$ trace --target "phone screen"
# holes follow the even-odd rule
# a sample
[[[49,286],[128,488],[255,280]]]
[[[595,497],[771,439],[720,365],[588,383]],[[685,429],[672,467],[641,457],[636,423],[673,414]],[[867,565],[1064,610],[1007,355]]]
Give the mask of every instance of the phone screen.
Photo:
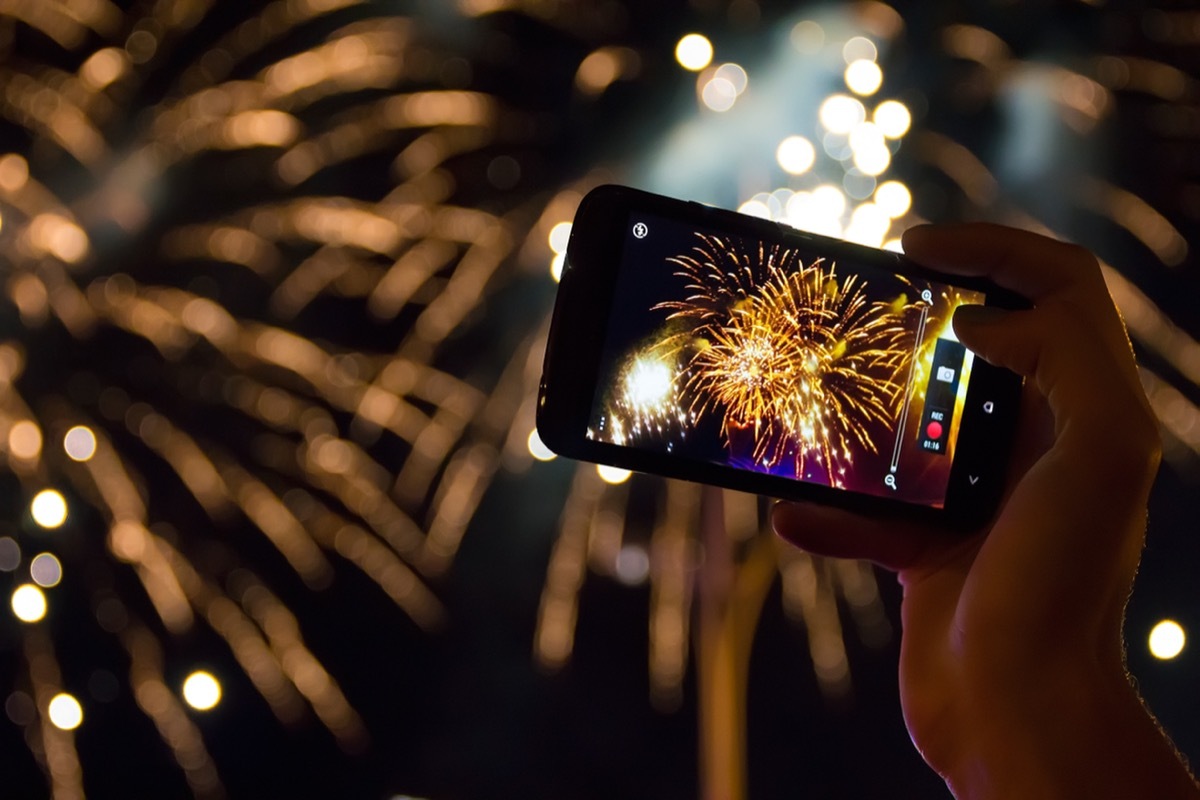
[[[923,278],[902,276],[823,251],[818,240],[769,241],[700,227],[637,210],[629,216],[599,361],[599,372],[586,436],[596,441],[937,508],[944,506],[974,357],[955,337],[950,320],[958,305],[985,303],[984,293]]]

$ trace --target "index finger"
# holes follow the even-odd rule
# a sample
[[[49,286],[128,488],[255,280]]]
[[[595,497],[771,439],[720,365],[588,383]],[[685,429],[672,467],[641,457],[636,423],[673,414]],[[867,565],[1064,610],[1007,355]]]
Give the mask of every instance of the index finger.
[[[1035,306],[1056,306],[1054,314],[1059,327],[1082,324],[1090,326],[1111,352],[1133,354],[1126,329],[1109,292],[1096,257],[1085,248],[1028,231],[986,223],[961,223],[957,224],[916,226],[907,230],[902,239],[906,255],[918,263],[940,271],[962,275],[983,277],[1032,301]],[[1123,359],[1121,367],[1134,385],[1139,383],[1131,357]]]
[[[985,277],[1002,287],[1018,293],[1036,303],[1056,294],[1083,292],[1087,294],[1086,303],[1094,302],[1098,292],[1111,305],[1098,263],[1094,256],[1084,248],[1027,231],[986,223],[965,223],[961,224],[915,226],[904,233],[902,240],[905,254],[920,264],[941,271],[964,275]]]

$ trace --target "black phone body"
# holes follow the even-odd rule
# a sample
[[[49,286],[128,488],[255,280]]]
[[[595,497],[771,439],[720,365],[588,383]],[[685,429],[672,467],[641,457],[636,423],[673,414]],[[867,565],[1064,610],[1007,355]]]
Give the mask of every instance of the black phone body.
[[[876,514],[916,517],[954,527],[975,527],[990,517],[1001,495],[1020,394],[1021,378],[976,358],[955,338],[950,320],[956,307],[967,303],[1019,308],[1028,302],[983,280],[934,273],[892,253],[800,231],[782,224],[619,186],[601,186],[583,198],[572,227],[548,340],[537,411],[538,435],[550,449],[563,456],[785,499],[813,500]]]

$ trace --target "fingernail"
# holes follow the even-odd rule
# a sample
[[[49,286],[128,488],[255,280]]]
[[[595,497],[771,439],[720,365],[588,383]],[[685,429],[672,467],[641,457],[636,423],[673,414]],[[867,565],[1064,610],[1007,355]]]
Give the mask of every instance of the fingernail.
[[[997,322],[1003,319],[1009,313],[1004,309],[991,306],[969,304],[958,307],[954,313],[954,323],[972,326],[984,325]]]

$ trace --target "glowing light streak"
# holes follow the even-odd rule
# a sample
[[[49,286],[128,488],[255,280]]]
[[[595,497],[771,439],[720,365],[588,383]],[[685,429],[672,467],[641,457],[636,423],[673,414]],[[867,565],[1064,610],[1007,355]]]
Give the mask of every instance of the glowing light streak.
[[[144,628],[134,628],[123,633],[120,640],[130,655],[130,682],[136,704],[152,721],[183,772],[189,787],[198,798],[215,798],[225,796],[225,790],[199,731],[164,680],[161,649],[153,635]]]
[[[333,557],[347,559],[422,627],[436,627],[443,608],[413,569],[445,568],[499,461],[494,446],[476,441],[473,424],[487,393],[430,366],[440,344],[477,306],[521,231],[502,215],[456,206],[452,159],[492,142],[500,109],[494,98],[474,92],[434,89],[414,72],[412,23],[396,18],[348,18],[292,40],[289,33],[360,0],[281,0],[248,12],[223,33],[205,32],[206,2],[158,3],[126,13],[109,2],[19,3],[0,1],[0,15],[22,19],[69,49],[78,74],[15,68],[7,75],[0,113],[38,146],[0,156],[0,196],[10,273],[4,292],[20,315],[11,341],[0,346],[0,384],[8,396],[0,427],[8,468],[21,480],[64,480],[106,531],[107,551],[81,553],[134,575],[161,625],[143,626],[123,611],[103,624],[130,648],[132,693],[174,755],[196,796],[216,796],[221,788],[202,741],[162,679],[161,655],[150,629],[179,634],[198,622],[217,632],[281,721],[295,722],[307,704],[351,751],[364,740],[361,722],[284,614],[225,595],[222,574],[207,574],[182,554],[208,528],[261,530],[307,581],[321,586]],[[45,398],[26,376],[25,354],[36,354],[41,375],[54,355],[40,337],[48,322],[69,336],[79,363],[90,362],[96,333],[144,339],[147,365],[177,397],[155,407],[96,362],[98,409],[74,408],[77,398]],[[221,183],[234,156],[263,191],[221,203],[229,215],[151,229],[152,197],[180,189],[178,174],[209,158]],[[311,303],[364,301],[375,320],[400,320],[376,353],[339,346],[335,330],[320,344],[287,327]],[[113,259],[99,264],[92,236],[103,229],[106,243],[183,277],[193,261],[244,266],[201,277],[185,291]],[[83,786],[71,738],[47,725],[39,742],[56,797]],[[155,518],[140,475],[153,470],[197,501],[210,520]],[[347,184],[332,168],[362,156],[381,157],[385,171],[393,153],[389,185],[382,197],[331,194]],[[198,54],[154,106],[130,106],[150,72],[171,79],[162,56],[176,45]],[[28,650],[39,709],[61,688],[49,639]],[[263,462],[245,462],[235,435],[202,421],[210,405],[256,436]],[[270,306],[255,310],[221,301],[239,295],[245,278],[271,293]],[[372,437],[394,432],[412,454],[382,465]],[[71,197],[57,198],[63,150],[76,161]],[[303,516],[293,504],[307,487],[322,495]],[[235,544],[223,569],[249,572]],[[252,62],[262,69],[227,82],[233,69]],[[339,111],[312,113],[314,104],[331,98]],[[318,172],[331,182],[295,189]],[[42,432],[63,444],[45,453]],[[40,523],[50,520],[37,503],[30,513]],[[272,489],[256,474],[271,472]]]

